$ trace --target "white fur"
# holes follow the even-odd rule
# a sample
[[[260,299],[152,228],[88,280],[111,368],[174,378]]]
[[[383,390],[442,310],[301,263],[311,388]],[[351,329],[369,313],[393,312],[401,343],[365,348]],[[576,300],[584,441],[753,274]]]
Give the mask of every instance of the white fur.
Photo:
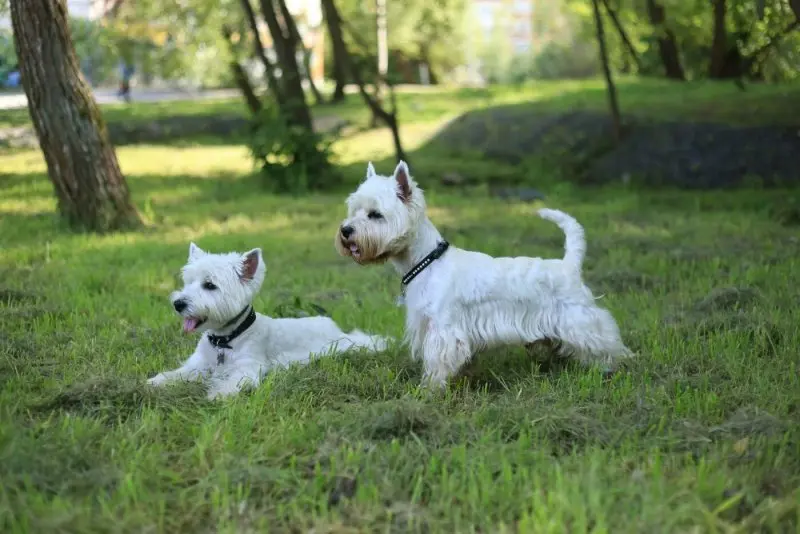
[[[558,210],[542,209],[537,213],[543,218],[556,223],[566,234],[566,252],[563,259],[516,257],[495,258],[483,253],[465,250],[452,246],[406,286],[406,338],[414,358],[423,360],[426,381],[442,386],[478,351],[496,346],[518,344],[529,346],[538,341],[556,341],[561,356],[571,356],[584,363],[598,363],[608,366],[632,354],[622,341],[616,322],[608,311],[597,306],[595,299],[580,277],[585,250],[584,228],[573,218]],[[424,193],[411,178],[406,163],[400,162],[392,177],[376,175],[370,163],[366,179],[347,200],[348,216],[341,225],[335,241],[337,250],[362,264],[390,261],[402,276],[433,250],[444,239],[426,215]],[[353,229],[348,239],[343,236],[342,228]]]
[[[196,329],[202,336],[193,354],[177,369],[163,372],[148,380],[149,384],[157,386],[178,380],[196,380],[209,377],[208,397],[213,399],[238,393],[243,387],[256,387],[269,370],[295,363],[306,364],[314,354],[322,356],[344,352],[354,347],[361,347],[376,351],[383,350],[392,339],[369,335],[357,330],[345,334],[329,317],[287,318],[272,318],[257,313],[255,323],[229,343],[232,349],[220,349],[212,345],[207,338],[207,334],[228,335],[244,320],[244,316],[228,327],[224,326],[251,303],[263,283],[266,268],[259,248],[244,254],[233,253],[221,254],[206,253],[193,243],[189,247],[189,260],[182,270],[184,288],[171,294],[171,302],[185,301],[187,307],[179,313],[185,318],[206,318],[205,322]],[[218,289],[209,289],[202,286],[211,281]],[[224,362],[218,365],[218,355],[221,350],[224,355]],[[256,267],[247,272],[248,259]]]

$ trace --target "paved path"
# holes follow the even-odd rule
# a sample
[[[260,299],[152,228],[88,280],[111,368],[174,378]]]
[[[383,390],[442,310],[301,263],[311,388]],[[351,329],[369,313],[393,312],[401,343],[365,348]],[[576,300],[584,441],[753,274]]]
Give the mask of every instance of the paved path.
[[[201,91],[194,91],[174,89],[138,89],[134,88],[132,92],[132,101],[137,102],[155,102],[181,100],[200,100],[237,97],[240,93],[235,89],[228,89]],[[24,93],[4,94],[0,93],[0,110],[23,108],[27,106],[27,99]],[[100,104],[119,103],[123,101],[116,95],[116,89],[98,88],[94,90],[94,99]]]

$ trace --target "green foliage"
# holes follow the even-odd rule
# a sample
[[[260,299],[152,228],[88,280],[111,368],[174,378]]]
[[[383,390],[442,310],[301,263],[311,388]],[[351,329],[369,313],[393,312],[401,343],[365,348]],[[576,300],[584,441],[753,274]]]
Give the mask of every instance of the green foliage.
[[[275,192],[296,194],[316,190],[328,189],[338,184],[339,177],[331,165],[331,145],[334,139],[290,124],[276,104],[268,102],[257,116],[253,118],[251,134],[248,140],[248,146],[252,156],[261,170],[261,177],[266,187]]]
[[[434,76],[445,76],[462,63],[471,37],[466,27],[468,8],[468,0],[408,0],[401,2],[387,1],[387,19],[389,47],[393,54],[408,62],[427,62]],[[376,15],[374,0],[337,0],[336,4],[346,25],[345,38],[352,53],[365,56],[374,64],[377,53]],[[415,82],[417,73],[401,69],[398,61],[391,61],[390,66],[390,76],[396,79],[410,78]],[[326,70],[332,73],[332,52],[329,46],[326,51]]]
[[[222,36],[222,26],[226,24],[237,29],[242,26],[242,15],[239,0],[187,0],[180,2],[162,2],[158,0],[137,0],[137,2],[123,2],[111,24],[117,33],[126,39],[120,43],[120,53],[135,60],[142,67],[144,79],[156,77],[168,80],[182,80],[192,85],[211,87],[230,86],[232,82],[229,66],[230,52]]]

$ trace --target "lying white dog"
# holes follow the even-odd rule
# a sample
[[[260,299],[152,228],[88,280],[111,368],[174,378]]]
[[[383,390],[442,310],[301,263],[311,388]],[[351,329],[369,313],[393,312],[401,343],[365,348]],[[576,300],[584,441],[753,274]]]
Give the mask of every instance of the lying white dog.
[[[219,254],[206,253],[193,243],[189,247],[188,263],[182,269],[184,288],[172,294],[171,299],[175,309],[183,318],[184,332],[203,332],[194,353],[177,369],[163,372],[148,380],[150,385],[159,385],[178,380],[196,380],[209,377],[208,397],[212,399],[237,393],[246,386],[253,387],[258,385],[266,372],[276,367],[284,367],[294,363],[306,364],[313,354],[321,356],[340,353],[355,347],[363,347],[373,351],[384,350],[391,338],[369,335],[357,330],[347,333],[343,332],[331,318],[321,316],[304,318],[272,318],[256,313],[251,304],[262,285],[266,270],[260,249],[254,249],[244,254],[235,253]]]

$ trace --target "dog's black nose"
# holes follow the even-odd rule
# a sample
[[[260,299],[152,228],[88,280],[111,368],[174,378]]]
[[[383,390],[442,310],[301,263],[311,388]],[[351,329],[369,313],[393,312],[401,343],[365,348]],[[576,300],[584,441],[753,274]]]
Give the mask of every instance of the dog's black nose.
[[[348,225],[349,226],[344,226],[340,229],[342,236],[346,239],[350,237],[354,232],[354,228],[353,227]]]
[[[173,302],[174,309],[179,313],[186,309],[187,305],[186,301],[182,299],[178,299]]]

